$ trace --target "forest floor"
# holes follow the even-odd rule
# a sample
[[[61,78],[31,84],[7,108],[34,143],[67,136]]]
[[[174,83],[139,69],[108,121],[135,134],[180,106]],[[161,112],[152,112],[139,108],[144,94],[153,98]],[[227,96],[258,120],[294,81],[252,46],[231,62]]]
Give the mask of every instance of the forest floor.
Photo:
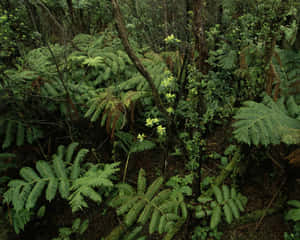
[[[101,237],[107,236],[114,227],[121,223],[121,219],[116,215],[113,209],[108,209],[97,205],[91,202],[89,208],[79,213],[74,216],[71,211],[66,202],[62,200],[57,200],[60,202],[51,203],[47,210],[46,215],[40,220],[26,226],[26,231],[21,234],[17,237],[11,238],[8,240],[50,240],[57,236],[57,226],[70,226],[74,218],[79,217],[83,219],[88,218],[90,223],[87,231],[84,236],[84,240],[101,240]],[[251,151],[248,157],[247,174],[241,172],[242,180],[239,176],[227,179],[225,183],[232,183],[234,179],[238,179],[237,183],[240,187],[242,194],[248,197],[248,203],[245,213],[249,213],[258,209],[268,209],[274,207],[276,200],[286,194],[291,199],[299,199],[300,195],[300,187],[298,182],[294,180],[293,192],[289,187],[283,174],[274,166],[268,162],[262,162],[259,164],[248,165],[251,160]],[[290,232],[289,226],[284,220],[284,207],[282,210],[273,215],[268,216],[264,216],[258,220],[244,224],[230,225],[225,225],[219,230],[223,232],[222,240],[283,240],[284,232]],[[163,167],[164,165],[162,152],[156,151],[145,151],[145,152],[134,154],[130,160],[126,180],[131,184],[136,184],[138,172],[140,168],[144,168],[147,174],[147,181],[151,183],[154,179],[163,174]],[[208,141],[208,151],[223,153],[224,149],[225,137],[220,128]],[[169,162],[167,170],[164,174],[166,179],[177,174],[184,174],[185,164],[182,160],[173,157]],[[192,233],[192,229],[199,224],[201,220],[191,220],[183,230],[183,231],[176,236],[175,240],[188,240]],[[218,174],[220,167],[217,162],[209,161],[201,167],[208,174],[214,175]],[[162,238],[158,236],[154,236],[148,239],[158,240]],[[270,165],[274,170],[270,171]],[[120,172],[121,177],[124,172]],[[275,173],[270,175],[271,171]]]

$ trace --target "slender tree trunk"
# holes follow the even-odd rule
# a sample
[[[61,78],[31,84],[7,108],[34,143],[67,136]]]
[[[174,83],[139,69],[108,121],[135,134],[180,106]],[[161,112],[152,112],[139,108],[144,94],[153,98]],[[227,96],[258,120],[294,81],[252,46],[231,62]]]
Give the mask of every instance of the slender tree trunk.
[[[167,0],[163,0],[163,5],[164,11],[163,9],[164,13],[164,22],[165,38],[169,37],[168,36],[168,13],[167,4]]]
[[[111,0],[113,8],[114,16],[116,22],[116,26],[121,40],[125,49],[126,52],[140,73],[144,76],[150,87],[152,91],[153,97],[156,105],[161,113],[167,117],[168,117],[168,114],[163,104],[157,89],[151,76],[134,52],[128,40],[128,36],[124,21],[117,0]]]
[[[198,53],[198,55],[196,59],[196,64],[199,70],[204,74],[208,72],[208,65],[205,61],[207,60],[208,56],[208,51],[205,33],[205,24],[204,9],[206,4],[206,0],[194,0],[192,1],[193,15],[193,33],[195,40],[195,44],[194,48]]]

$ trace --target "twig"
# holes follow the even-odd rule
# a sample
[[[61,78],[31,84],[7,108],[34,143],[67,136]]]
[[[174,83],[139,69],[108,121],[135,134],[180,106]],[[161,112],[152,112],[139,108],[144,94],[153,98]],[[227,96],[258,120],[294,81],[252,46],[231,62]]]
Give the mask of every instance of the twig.
[[[264,212],[259,221],[256,225],[255,231],[257,231],[261,224],[263,220],[266,215],[267,211],[271,206],[272,204],[275,200],[279,193],[281,189],[284,185],[286,181],[286,177],[285,179],[282,183],[277,191],[272,198],[268,205],[264,210]]]

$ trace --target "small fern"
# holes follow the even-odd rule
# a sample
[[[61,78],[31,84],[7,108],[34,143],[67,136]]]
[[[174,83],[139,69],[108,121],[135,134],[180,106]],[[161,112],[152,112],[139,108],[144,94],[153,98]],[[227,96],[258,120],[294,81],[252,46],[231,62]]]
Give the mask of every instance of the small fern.
[[[89,221],[87,220],[83,221],[82,222],[80,218],[76,218],[73,222],[72,227],[65,227],[59,228],[59,236],[51,240],[70,240],[72,235],[76,234],[81,236],[87,229],[89,224]]]
[[[179,192],[174,192],[170,189],[166,189],[159,191],[163,183],[163,177],[158,178],[146,189],[146,173],[142,168],[139,172],[137,187],[137,191],[131,186],[127,184],[118,184],[119,193],[110,203],[111,206],[117,208],[117,215],[124,215],[124,222],[128,228],[129,227],[136,223],[143,226],[149,221],[149,233],[151,234],[157,231],[160,235],[172,230],[179,219],[183,218],[187,218],[188,213],[186,204],[185,204],[183,195]]]
[[[283,98],[276,103],[269,97],[265,97],[264,102],[262,103],[257,103],[252,101],[248,101],[244,103],[244,107],[240,108],[239,112],[233,117],[238,120],[232,125],[236,128],[234,132],[235,138],[240,141],[248,144],[252,144],[256,145],[261,144],[265,145],[272,144],[278,144],[282,141],[288,144],[300,142],[300,121],[289,116],[285,106]],[[299,106],[295,105],[294,110],[299,109]],[[289,103],[289,109],[291,106]]]
[[[240,212],[243,212],[245,206],[247,202],[247,198],[236,192],[234,188],[229,189],[229,187],[223,184],[222,188],[215,186],[211,186],[214,194],[214,199],[209,197],[201,196],[197,199],[201,204],[196,207],[195,214],[195,218],[202,218],[210,216],[210,228],[215,229],[221,221],[222,214],[226,217],[224,218],[228,224],[232,223],[233,218],[238,219],[240,216]]]
[[[25,141],[31,144],[35,141],[43,136],[43,134],[41,130],[40,129],[33,126],[29,126],[19,121],[7,120],[5,120],[0,122],[0,128],[5,129],[5,131],[0,131],[0,136],[4,134],[4,139],[2,145],[2,149],[5,149],[10,147],[15,142],[16,146],[20,146],[24,145]]]

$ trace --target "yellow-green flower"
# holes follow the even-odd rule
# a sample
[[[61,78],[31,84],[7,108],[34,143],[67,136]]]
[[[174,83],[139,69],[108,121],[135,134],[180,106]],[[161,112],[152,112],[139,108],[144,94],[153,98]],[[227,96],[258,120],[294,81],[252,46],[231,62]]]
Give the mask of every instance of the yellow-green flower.
[[[142,134],[138,134],[137,139],[140,141],[138,142],[142,142],[146,136],[145,135],[143,132]]]
[[[166,128],[161,126],[160,124],[158,127],[157,125],[157,132],[159,136],[161,136],[165,135],[166,131]]]
[[[155,124],[159,123],[159,119],[157,118],[152,118],[154,119],[150,118],[147,118],[146,121],[146,126],[151,127]]]
[[[174,113],[174,109],[171,107],[169,107],[165,110],[170,114]]]
[[[175,98],[176,96],[176,95],[171,93],[167,93],[165,94],[166,98],[171,100]]]

